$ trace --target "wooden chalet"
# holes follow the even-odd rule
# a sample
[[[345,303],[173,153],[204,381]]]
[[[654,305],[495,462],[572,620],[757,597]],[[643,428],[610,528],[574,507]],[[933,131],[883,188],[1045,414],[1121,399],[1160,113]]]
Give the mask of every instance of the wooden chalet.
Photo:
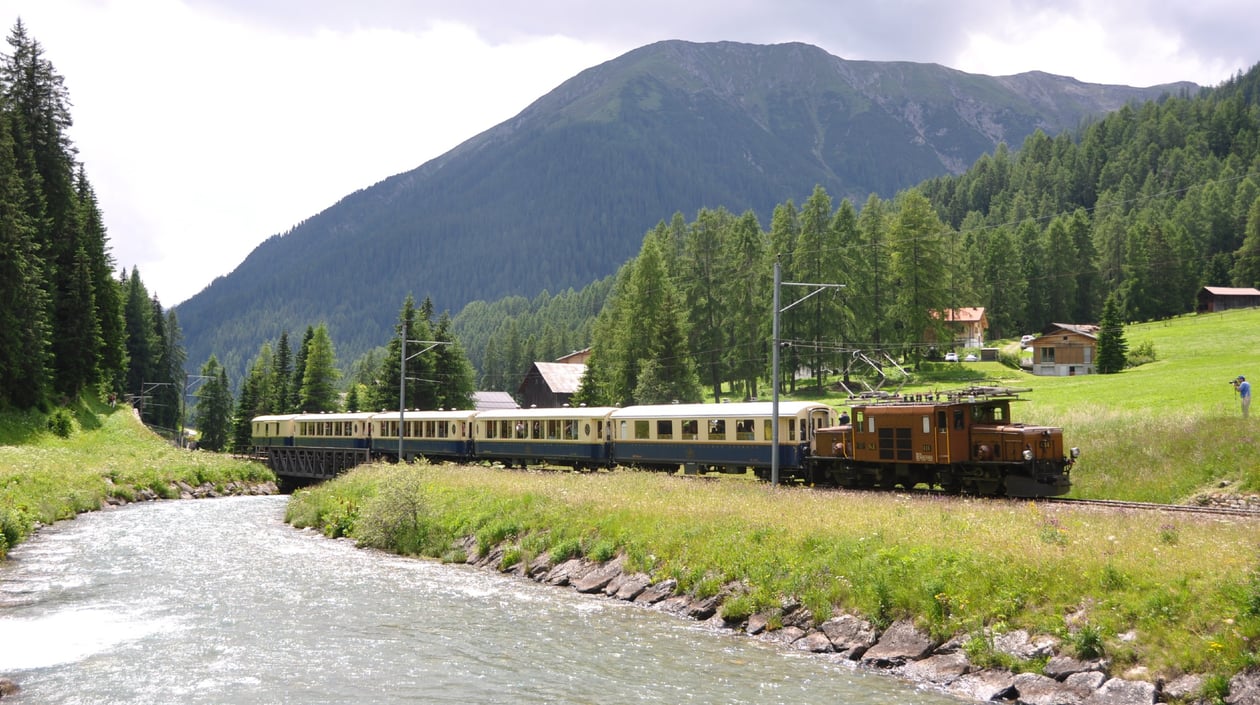
[[[1250,308],[1260,306],[1260,291],[1255,288],[1245,288],[1205,286],[1197,294],[1196,313],[1208,313],[1240,308]]]
[[[950,331],[953,337],[951,342],[953,346],[977,348],[983,347],[983,343],[989,326],[984,307],[963,307],[946,310],[944,314],[945,327]],[[929,330],[928,335],[928,340],[935,341],[935,335]],[[939,312],[933,312],[933,317],[940,318]]]
[[[1033,351],[1032,362],[1032,374],[1046,376],[1067,376],[1096,373],[1096,358],[1097,338],[1099,327],[1091,324],[1083,325],[1053,323],[1043,329],[1040,336],[1032,340],[1029,344]]]
[[[557,359],[555,362],[566,364],[586,364],[591,355],[591,348],[589,347],[572,352]]]
[[[522,408],[556,408],[568,405],[572,397],[578,390],[586,370],[586,365],[555,362],[534,362],[518,389],[518,397],[522,400]]]

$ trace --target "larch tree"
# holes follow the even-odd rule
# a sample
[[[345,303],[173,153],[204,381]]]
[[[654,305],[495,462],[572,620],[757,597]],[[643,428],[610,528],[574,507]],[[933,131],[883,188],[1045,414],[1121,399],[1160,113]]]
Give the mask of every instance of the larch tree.
[[[1097,351],[1096,366],[1099,374],[1113,374],[1122,371],[1125,367],[1127,355],[1127,343],[1125,339],[1123,327],[1123,307],[1119,292],[1114,292],[1105,300],[1097,340]]]

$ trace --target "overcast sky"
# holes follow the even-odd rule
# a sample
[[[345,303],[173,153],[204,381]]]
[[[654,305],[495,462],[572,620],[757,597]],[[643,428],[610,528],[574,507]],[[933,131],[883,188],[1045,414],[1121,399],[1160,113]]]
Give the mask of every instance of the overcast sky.
[[[571,0],[0,0],[6,36],[19,16],[64,80],[72,103],[72,138],[99,199],[118,266],[138,266],[144,283],[168,306],[180,303],[235,268],[258,243],[329,207],[344,195],[420,165],[512,115],[582,70],[657,40],[807,42],[845,59],[931,62],[974,73],[1004,75],[1039,69],[1089,82],[1143,86],[1186,80],[1213,86],[1260,61],[1260,11],[1244,0],[1079,0],[951,0],[668,0],[609,3]]]

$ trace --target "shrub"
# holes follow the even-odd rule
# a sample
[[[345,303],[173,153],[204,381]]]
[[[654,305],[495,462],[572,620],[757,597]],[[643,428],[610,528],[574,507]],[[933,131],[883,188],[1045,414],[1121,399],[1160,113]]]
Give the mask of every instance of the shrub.
[[[601,540],[594,545],[586,556],[592,561],[601,563],[612,559],[616,554],[616,546],[612,541],[606,540]]]
[[[1070,642],[1074,651],[1080,659],[1100,658],[1104,653],[1103,639],[1100,630],[1091,624],[1085,624],[1071,636]]]
[[[1140,343],[1128,350],[1125,362],[1127,367],[1131,368],[1156,361],[1157,357],[1153,343],[1148,340]]]
[[[62,438],[68,438],[73,431],[73,416],[67,409],[61,408],[53,412],[49,417],[47,423],[49,431]]]

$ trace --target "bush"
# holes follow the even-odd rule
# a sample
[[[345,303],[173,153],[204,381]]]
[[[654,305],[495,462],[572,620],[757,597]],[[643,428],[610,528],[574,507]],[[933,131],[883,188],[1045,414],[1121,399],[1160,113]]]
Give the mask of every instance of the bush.
[[[62,438],[68,438],[73,431],[73,416],[67,409],[61,408],[53,412],[49,417],[47,423],[49,431]]]
[[[1153,343],[1148,340],[1140,343],[1128,351],[1126,357],[1126,367],[1133,368],[1148,363],[1156,361],[1157,357]]]

